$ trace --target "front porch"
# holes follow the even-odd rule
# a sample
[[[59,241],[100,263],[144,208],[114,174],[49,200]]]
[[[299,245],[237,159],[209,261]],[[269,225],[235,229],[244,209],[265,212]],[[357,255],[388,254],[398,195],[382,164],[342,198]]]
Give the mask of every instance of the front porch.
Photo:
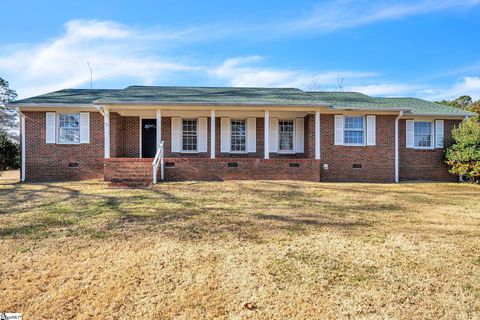
[[[315,181],[320,181],[319,142],[317,147],[315,129],[319,124],[319,113],[304,111],[260,111],[252,110],[242,111],[208,110],[136,110],[105,108],[103,112],[105,123],[105,137],[104,179],[112,184],[149,185],[153,179],[152,163],[161,141],[163,146],[164,180],[169,181],[196,180],[231,180],[262,179],[277,180],[281,179]],[[158,181],[162,180],[158,169]]]
[[[286,159],[225,158],[210,159],[206,158],[165,158],[164,181],[184,181],[188,180],[209,181],[238,180],[289,180],[320,181],[320,161],[313,159]],[[152,181],[152,158],[110,158],[104,160],[104,179],[114,185],[121,185],[125,184],[143,186],[149,185]],[[160,181],[160,170],[157,174],[157,180]]]

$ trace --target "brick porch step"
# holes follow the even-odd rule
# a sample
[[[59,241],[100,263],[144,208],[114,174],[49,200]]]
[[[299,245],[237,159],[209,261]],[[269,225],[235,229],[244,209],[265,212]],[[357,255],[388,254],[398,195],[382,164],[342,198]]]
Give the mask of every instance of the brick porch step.
[[[110,173],[108,179],[111,188],[144,188],[150,186],[152,183],[152,171],[151,164],[146,162],[134,162],[130,163],[126,162],[120,162]]]

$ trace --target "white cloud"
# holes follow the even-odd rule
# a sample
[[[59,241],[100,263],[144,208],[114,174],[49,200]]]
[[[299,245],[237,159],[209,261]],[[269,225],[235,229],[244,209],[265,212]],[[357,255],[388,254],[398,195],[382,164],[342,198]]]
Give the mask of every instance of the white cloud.
[[[450,85],[436,85],[419,84],[397,83],[383,83],[353,86],[347,90],[361,92],[368,95],[379,96],[386,96],[390,97],[399,96],[408,96],[421,98],[431,101],[448,100],[452,100],[464,95],[470,95],[475,100],[480,100],[480,77],[472,76],[462,77],[459,81]]]
[[[349,87],[348,90],[351,91],[360,92],[367,95],[378,96],[385,96],[390,97],[399,96],[403,96],[407,94],[411,94],[416,91],[421,89],[420,87],[412,85],[407,84],[391,83],[380,83],[376,84],[360,85]]]
[[[421,94],[425,99],[437,101],[442,99],[451,100],[463,95],[469,95],[475,100],[480,100],[480,77],[476,76],[468,76],[462,78],[450,87],[438,88],[434,88],[427,92]]]
[[[263,61],[263,57],[257,55],[247,56],[231,58],[226,60],[218,66],[207,72],[213,77],[223,79],[229,86],[246,86],[269,87],[295,87],[309,90],[314,78],[317,84],[323,90],[336,89],[338,77],[342,77],[350,79],[368,78],[373,77],[377,74],[371,72],[349,71],[334,71],[315,72],[303,70],[294,70],[275,68],[268,68],[260,66],[253,66],[253,64]]]
[[[343,90],[356,91],[377,96],[415,96],[435,100],[446,98],[451,99],[463,94],[469,94],[476,99],[480,99],[480,77],[464,77],[458,82],[448,87],[431,86],[387,81],[378,78],[377,74],[369,71],[349,70],[314,70],[292,69],[281,67],[267,67],[263,57],[256,55],[233,57],[216,64],[211,61],[192,62],[182,58],[175,49],[175,45],[189,41],[203,41],[225,35],[225,30],[216,32],[209,28],[195,28],[173,31],[160,28],[139,29],[111,21],[85,20],[74,20],[65,24],[65,32],[59,37],[35,44],[13,44],[0,46],[0,72],[18,92],[21,98],[66,88],[87,87],[89,82],[88,60],[94,69],[94,82],[111,83],[117,81],[135,84],[172,83],[174,79],[184,79],[191,82],[193,76],[206,77],[213,82],[230,86],[295,87],[307,90],[311,89],[313,77],[319,90],[338,90],[338,78],[344,78]],[[433,2],[423,1],[415,5],[393,5],[389,8],[373,6],[367,8],[365,16],[355,18],[350,24],[369,23],[383,19],[398,17],[433,9]],[[351,17],[357,5],[348,1],[337,2],[330,6],[336,5],[335,10],[330,9],[329,14],[334,14],[336,9],[338,21],[330,17],[321,23],[336,28]],[[462,2],[456,1],[442,1],[436,2],[439,8],[456,7],[467,7],[477,4],[480,0]],[[344,9],[350,3],[354,9]],[[157,53],[151,52],[152,47]]]
[[[171,44],[173,40],[177,38],[180,33],[159,32],[155,33],[139,30],[135,30],[111,21],[81,20],[69,21],[65,26],[67,31],[61,36],[40,44],[17,47],[4,47],[3,55],[0,59],[0,70],[18,90],[19,96],[24,97],[47,92],[64,88],[78,87],[89,83],[89,73],[87,65],[88,60],[94,69],[94,81],[121,79],[128,78],[143,84],[149,84],[159,79],[165,79],[176,75],[181,72],[193,72],[200,69],[183,63],[179,57],[174,59],[149,55],[148,50],[150,45],[159,39],[169,39],[165,45]],[[156,40],[150,40],[156,36]]]
[[[322,4],[317,6],[312,13],[302,18],[273,26],[276,28],[293,32],[303,31],[308,32],[321,32],[326,33],[344,29],[352,28],[388,20],[392,20],[439,11],[459,9],[460,10],[468,9],[479,4],[480,0],[438,0],[434,1],[430,0],[416,1],[368,1],[338,0],[331,2]]]

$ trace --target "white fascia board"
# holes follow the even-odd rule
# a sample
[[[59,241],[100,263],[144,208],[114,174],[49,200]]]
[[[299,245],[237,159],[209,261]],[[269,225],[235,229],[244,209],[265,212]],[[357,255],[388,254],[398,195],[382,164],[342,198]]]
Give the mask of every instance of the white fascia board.
[[[225,103],[207,102],[176,102],[154,101],[155,100],[147,101],[107,101],[97,100],[92,102],[94,104],[109,105],[117,105],[119,106],[124,105],[131,106],[135,105],[150,106],[230,106],[244,106],[263,107],[261,108],[278,106],[285,107],[331,107],[331,104],[322,102],[316,103],[301,103],[297,104],[283,103],[266,103],[234,102]]]
[[[415,118],[421,117],[426,118],[430,118],[449,119],[465,119],[463,118],[473,116],[470,114],[440,114],[442,113],[434,114],[429,114],[411,113],[407,113],[409,114],[404,114],[403,118],[408,118],[406,117]]]
[[[76,110],[83,111],[81,110],[92,111],[97,111],[97,105],[87,104],[33,104],[29,104],[21,104],[9,105],[12,107],[18,108],[22,111],[37,111],[60,110],[67,110],[71,111]]]

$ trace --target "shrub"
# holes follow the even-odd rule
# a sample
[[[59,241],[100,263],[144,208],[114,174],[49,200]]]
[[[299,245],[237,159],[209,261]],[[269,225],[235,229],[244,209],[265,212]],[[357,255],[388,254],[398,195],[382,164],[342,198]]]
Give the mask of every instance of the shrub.
[[[450,172],[473,182],[480,182],[480,120],[477,118],[470,118],[452,131],[452,135],[456,143],[454,144],[446,150],[446,162],[450,167]]]
[[[5,131],[0,130],[0,171],[12,169],[18,169],[20,164],[19,157],[19,144],[15,142],[9,137]]]

